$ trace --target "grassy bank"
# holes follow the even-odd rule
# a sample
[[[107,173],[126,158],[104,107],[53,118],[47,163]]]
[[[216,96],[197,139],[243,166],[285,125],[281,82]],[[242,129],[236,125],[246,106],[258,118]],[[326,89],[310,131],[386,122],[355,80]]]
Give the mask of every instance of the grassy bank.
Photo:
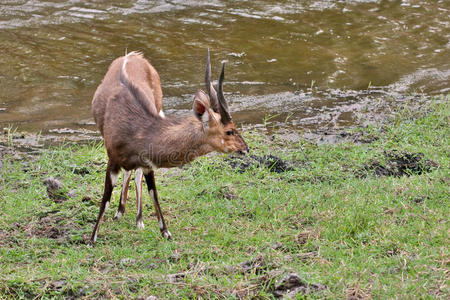
[[[288,273],[296,273],[303,283],[303,289],[296,298],[376,299],[401,298],[449,298],[449,264],[449,133],[449,99],[429,104],[417,112],[402,108],[386,126],[349,130],[344,136],[358,138],[362,143],[345,142],[332,145],[318,145],[302,140],[294,143],[248,131],[246,137],[254,157],[243,161],[221,155],[204,157],[181,169],[158,170],[156,175],[162,206],[173,240],[168,242],[161,237],[148,193],[144,197],[144,214],[145,230],[139,231],[135,228],[134,187],[130,192],[127,214],[119,221],[112,220],[119,198],[119,187],[114,190],[112,205],[101,228],[97,245],[93,248],[86,244],[96,218],[103,187],[106,155],[102,145],[67,145],[46,150],[34,160],[18,161],[4,156],[0,180],[0,298],[48,298],[55,297],[78,298],[133,298],[153,296],[164,299],[217,298],[273,298],[277,291],[284,293],[281,281]],[[43,183],[49,177],[58,178],[64,186],[59,194],[50,198]],[[270,154],[282,158],[289,170],[276,168],[279,162],[262,158]]]

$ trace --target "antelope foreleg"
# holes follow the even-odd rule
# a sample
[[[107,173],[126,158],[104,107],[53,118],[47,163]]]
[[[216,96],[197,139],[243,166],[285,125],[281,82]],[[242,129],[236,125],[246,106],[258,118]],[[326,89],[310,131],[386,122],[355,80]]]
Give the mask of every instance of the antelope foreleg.
[[[116,182],[119,170],[119,169],[112,166],[109,162],[106,173],[105,180],[104,192],[101,205],[100,204],[100,209],[96,224],[95,223],[94,229],[91,236],[91,243],[94,244],[96,242],[100,224],[109,205],[113,188]]]

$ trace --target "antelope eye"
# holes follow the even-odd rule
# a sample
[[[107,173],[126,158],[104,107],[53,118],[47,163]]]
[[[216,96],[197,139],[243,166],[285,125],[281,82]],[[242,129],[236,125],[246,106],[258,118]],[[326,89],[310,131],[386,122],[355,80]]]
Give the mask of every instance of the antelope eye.
[[[231,129],[230,131],[226,131],[226,135],[230,135],[228,136],[233,135],[234,135],[234,133]]]

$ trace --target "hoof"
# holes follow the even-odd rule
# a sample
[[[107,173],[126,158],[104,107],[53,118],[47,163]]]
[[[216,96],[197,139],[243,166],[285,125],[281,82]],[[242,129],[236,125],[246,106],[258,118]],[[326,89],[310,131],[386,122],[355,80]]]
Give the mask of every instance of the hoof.
[[[92,235],[89,241],[89,245],[92,247],[94,247],[96,243],[97,237],[97,233],[94,233],[96,234]]]
[[[162,232],[162,236],[168,240],[171,240],[171,233],[167,230],[166,230]]]
[[[119,211],[117,211],[114,217],[114,220],[120,220],[121,216],[122,218],[122,213]]]
[[[142,230],[146,227],[145,226],[142,220],[138,221],[137,221],[136,225],[138,230]]]

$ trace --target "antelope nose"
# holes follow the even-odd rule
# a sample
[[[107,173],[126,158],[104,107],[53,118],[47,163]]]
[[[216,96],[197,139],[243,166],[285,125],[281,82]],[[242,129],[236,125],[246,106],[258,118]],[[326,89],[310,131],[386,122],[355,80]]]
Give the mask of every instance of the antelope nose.
[[[249,153],[249,149],[247,146],[247,148],[243,150],[239,150],[238,153],[242,155],[245,155]]]

